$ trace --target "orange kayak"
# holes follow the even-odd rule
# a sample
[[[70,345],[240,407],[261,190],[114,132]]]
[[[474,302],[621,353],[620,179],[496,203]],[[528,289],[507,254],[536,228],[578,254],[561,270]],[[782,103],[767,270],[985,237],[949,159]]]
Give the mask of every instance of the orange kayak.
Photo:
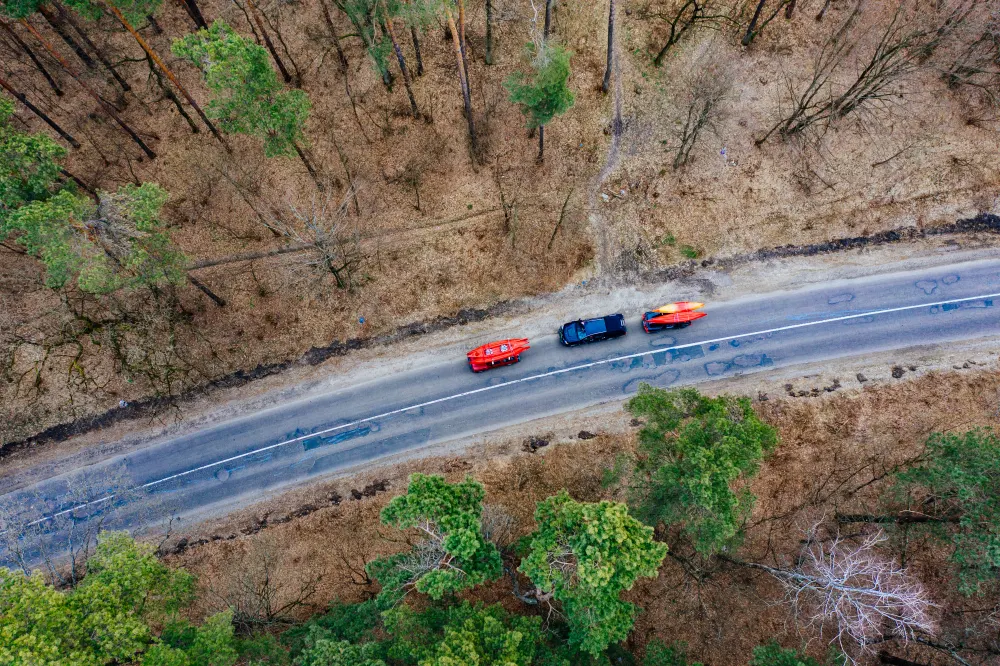
[[[476,348],[467,353],[469,364],[474,372],[480,372],[495,367],[512,364],[518,362],[521,353],[529,349],[528,339],[523,338],[519,339],[509,339],[491,342]]]
[[[647,320],[647,323],[658,325],[674,325],[686,323],[705,317],[707,313],[701,312],[684,311],[671,314],[662,314]]]
[[[704,307],[704,303],[683,301],[668,304],[654,310],[654,312],[665,314],[673,314],[692,311]]]

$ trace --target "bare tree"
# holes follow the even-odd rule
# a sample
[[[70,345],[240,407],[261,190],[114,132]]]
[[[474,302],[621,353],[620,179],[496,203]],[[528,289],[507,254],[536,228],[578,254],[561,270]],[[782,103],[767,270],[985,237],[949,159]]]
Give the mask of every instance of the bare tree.
[[[963,87],[979,92],[991,106],[1000,105],[1000,9],[986,8],[981,21],[969,26],[971,34],[962,36],[959,47],[942,69],[942,75],[951,89]]]
[[[304,263],[314,275],[333,278],[338,289],[352,289],[357,285],[358,273],[364,262],[364,256],[361,249],[361,231],[348,220],[347,208],[355,193],[349,192],[346,198],[339,203],[335,203],[330,195],[321,200],[313,199],[308,209],[300,209],[293,205],[289,205],[292,220],[288,221],[273,217],[268,226],[287,238],[294,244],[299,244],[308,249],[304,253]]]
[[[44,493],[38,490],[16,491],[6,496],[0,506],[0,565],[18,567],[26,573],[36,569],[42,569],[55,586],[72,586],[78,583],[85,571],[85,566],[102,530],[137,528],[148,520],[154,519],[159,506],[149,502],[146,491],[131,481],[124,464],[77,473],[55,482],[55,487]]]
[[[718,29],[723,22],[731,20],[715,0],[683,0],[666,13],[644,10],[639,14],[644,18],[656,18],[666,21],[668,30],[666,41],[653,60],[655,66],[660,66],[669,50],[680,41],[682,37],[690,31],[703,27]]]
[[[769,24],[784,8],[786,19],[790,18],[795,5],[795,0],[777,0],[768,7],[769,0],[759,0],[746,31],[741,41],[742,46],[747,47],[757,37],[767,24]],[[765,13],[766,8],[771,13]]]
[[[714,55],[718,51],[714,46],[703,50],[701,54],[692,64],[688,72],[681,79],[683,90],[681,97],[679,127],[675,134],[676,144],[672,167],[677,169],[688,163],[692,152],[704,130],[713,129],[715,124],[721,116],[732,87],[732,73],[724,64],[723,60]]]
[[[259,535],[249,542],[247,549],[241,558],[226,568],[223,578],[209,587],[209,595],[214,606],[221,610],[231,609],[233,613],[233,623],[239,633],[249,635],[256,630],[294,623],[290,615],[295,609],[308,605],[309,600],[316,592],[323,576],[315,573],[303,573],[297,568],[285,566],[280,554],[283,550],[270,535]]]
[[[502,505],[484,504],[481,519],[483,537],[494,544],[502,552],[506,551],[515,541],[515,525],[513,517]]]
[[[855,541],[837,535],[825,541],[819,538],[817,525],[806,531],[805,545],[794,566],[785,569],[746,561],[739,564],[767,572],[787,590],[785,600],[792,606],[795,617],[801,624],[821,629],[832,626],[831,642],[848,655],[850,646],[859,646],[862,653],[871,653],[873,644],[883,641],[887,634],[909,642],[921,635],[932,634],[935,628],[932,612],[934,607],[923,585],[894,563],[877,552],[877,547],[888,539],[880,530]]]
[[[856,59],[855,74],[842,77],[841,72],[849,67],[850,56],[863,36],[854,30],[863,9],[860,2],[827,40],[814,61],[811,78],[799,93],[791,93],[791,107],[767,133],[755,142],[760,145],[776,132],[783,136],[799,134],[812,127],[827,125],[860,109],[885,100],[897,93],[896,84],[917,69],[954,30],[965,21],[973,5],[970,0],[943,5],[940,12],[928,14],[905,0],[898,4],[889,21],[883,21],[877,29],[875,42],[866,55]]]

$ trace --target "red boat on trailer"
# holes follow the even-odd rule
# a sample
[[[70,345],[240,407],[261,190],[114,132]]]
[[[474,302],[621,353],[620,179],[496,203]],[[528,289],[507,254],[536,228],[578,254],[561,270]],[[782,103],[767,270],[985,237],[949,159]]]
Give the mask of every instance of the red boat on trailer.
[[[706,313],[696,311],[704,306],[704,303],[685,301],[665,305],[652,311],[644,313],[642,320],[643,328],[648,334],[669,328],[682,328],[688,326],[692,322],[706,316]]]
[[[529,349],[528,339],[523,338],[519,339],[509,339],[487,343],[470,351],[467,355],[470,366],[473,372],[481,372],[493,368],[517,363],[520,359],[520,354]]]

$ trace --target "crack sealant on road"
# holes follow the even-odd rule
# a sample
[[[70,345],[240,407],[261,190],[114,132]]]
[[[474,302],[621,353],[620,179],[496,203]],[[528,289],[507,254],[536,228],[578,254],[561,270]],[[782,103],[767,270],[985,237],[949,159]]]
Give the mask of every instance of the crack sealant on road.
[[[170,481],[291,444],[326,435],[330,433],[422,408],[527,382],[651,355],[654,351],[645,351],[584,363],[511,380],[415,404],[334,426],[306,435],[296,437],[200,466],[140,485],[139,489],[147,490]],[[862,312],[705,340],[666,347],[655,352],[659,353],[691,348],[743,338],[753,337],[833,323],[899,312],[938,307],[944,311],[957,310],[961,308],[946,308],[945,306],[974,301],[1000,298],[1000,292],[994,293]],[[98,499],[83,503],[28,523],[27,527],[39,525],[86,508],[113,500],[117,495],[111,494]],[[5,529],[0,535],[7,534]]]

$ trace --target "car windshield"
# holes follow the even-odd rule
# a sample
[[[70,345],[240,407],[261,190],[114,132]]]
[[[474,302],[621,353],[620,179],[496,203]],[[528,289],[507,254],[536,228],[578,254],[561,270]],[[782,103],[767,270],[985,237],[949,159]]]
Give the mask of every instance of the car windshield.
[[[583,328],[580,322],[572,322],[564,325],[563,333],[566,340],[571,341],[579,341],[583,336]]]

